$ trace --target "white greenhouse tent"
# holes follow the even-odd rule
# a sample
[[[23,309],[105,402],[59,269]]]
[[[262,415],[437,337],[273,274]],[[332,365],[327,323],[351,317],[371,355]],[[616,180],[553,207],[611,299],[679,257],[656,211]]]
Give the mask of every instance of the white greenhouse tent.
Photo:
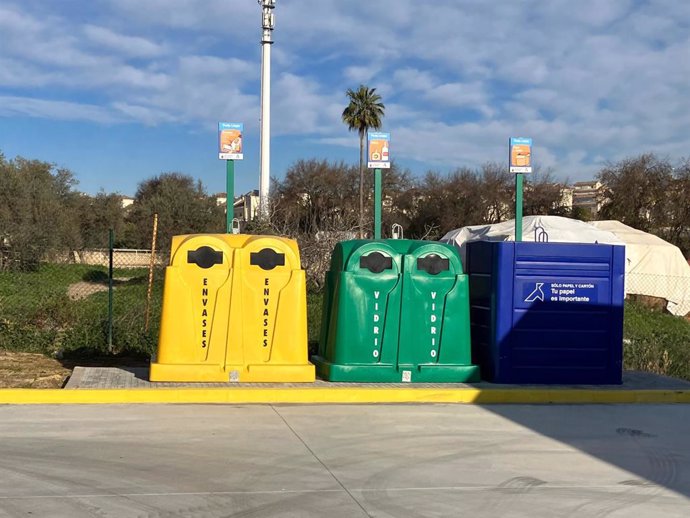
[[[674,315],[684,315],[690,312],[690,267],[678,248],[656,236],[629,227],[617,221],[603,221],[591,223],[557,216],[528,216],[523,218],[523,241],[537,241],[612,244],[626,246],[626,294],[635,294],[659,297],[667,300],[667,310]],[[442,237],[440,241],[455,245],[459,250],[464,264],[465,258],[465,244],[470,241],[480,240],[491,241],[507,241],[514,240],[514,219],[496,224],[468,226],[453,230]]]
[[[682,316],[690,313],[690,266],[684,257],[680,249],[657,236],[635,229],[615,220],[591,222],[592,226],[612,233],[625,243],[626,249],[626,293],[652,296],[662,298],[667,301],[667,310],[674,315]]]

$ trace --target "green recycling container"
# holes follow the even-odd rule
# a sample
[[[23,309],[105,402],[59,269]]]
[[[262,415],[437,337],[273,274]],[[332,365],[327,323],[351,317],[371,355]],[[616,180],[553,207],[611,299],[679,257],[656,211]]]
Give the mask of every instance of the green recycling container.
[[[472,365],[469,312],[469,287],[468,276],[463,274],[461,261],[456,249],[450,245],[433,242],[416,241],[412,242],[404,259],[403,272],[401,317],[398,369],[402,372],[409,371],[413,382],[465,382],[480,381],[479,366]]]
[[[360,381],[364,382],[389,381],[395,377],[397,361],[400,321],[402,267],[404,244],[393,240],[383,241],[352,240],[336,244],[331,260],[331,267],[326,277],[319,354],[313,358],[319,377],[334,381]]]
[[[332,381],[369,382],[455,382],[478,381],[480,373],[470,360],[468,285],[456,249],[446,244],[408,240],[353,240],[337,243],[331,258],[331,265],[326,277],[319,351],[312,359],[319,377]]]

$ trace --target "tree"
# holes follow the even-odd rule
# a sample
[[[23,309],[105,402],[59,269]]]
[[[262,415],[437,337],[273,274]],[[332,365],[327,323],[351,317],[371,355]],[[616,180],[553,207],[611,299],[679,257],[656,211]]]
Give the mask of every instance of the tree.
[[[570,209],[568,217],[574,219],[587,222],[593,220],[593,215],[590,209],[580,206],[574,206]]]
[[[563,195],[564,191],[568,186],[564,183],[555,181],[551,170],[540,171],[538,166],[531,175],[526,175],[527,179],[524,200],[524,215],[548,215],[565,216],[570,214],[570,209],[565,206],[563,202]]]
[[[208,196],[201,182],[195,182],[191,176],[173,172],[165,173],[141,182],[135,195],[135,200],[127,217],[132,233],[128,238],[129,245],[148,249],[151,244],[151,233],[154,214],[158,214],[158,241],[160,250],[169,250],[172,236],[184,234],[225,232],[225,219],[223,207],[218,207],[214,199]]]
[[[282,222],[287,234],[294,235],[303,233],[313,235],[320,231],[349,230],[357,226],[356,197],[357,171],[353,168],[342,163],[313,160],[301,160],[291,165],[282,181],[275,181],[271,203],[273,210],[272,221]]]
[[[125,210],[122,206],[122,196],[118,194],[107,194],[102,191],[95,196],[81,195],[75,201],[75,211],[78,216],[80,233],[83,247],[88,248],[105,248],[108,244],[109,229],[113,229],[115,238],[115,247],[125,244]]]
[[[345,92],[350,102],[343,112],[342,119],[350,131],[356,130],[359,135],[360,144],[359,165],[360,180],[359,189],[359,210],[360,214],[359,227],[360,237],[363,237],[364,225],[364,139],[368,129],[381,129],[381,120],[384,115],[385,107],[375,89],[361,84],[357,90],[349,89]]]
[[[687,258],[690,258],[690,159],[684,159],[674,168],[674,175],[672,185],[668,192],[668,206],[669,218],[667,230],[664,237],[681,249]]]
[[[353,238],[353,232],[357,227],[357,168],[345,164],[312,159],[299,161],[290,166],[283,180],[274,180],[271,197],[271,228],[261,231],[292,237],[298,241],[303,266],[305,265],[308,289],[319,291],[323,285],[325,274],[329,267],[331,254],[338,241]]]
[[[474,171],[467,168],[461,168],[452,172],[447,176],[443,176],[435,172],[428,172],[423,180],[417,188],[417,198],[415,214],[411,219],[409,228],[410,236],[419,238],[426,237],[434,239],[440,237],[450,230],[467,225],[480,224],[486,222],[488,212],[486,202],[483,196],[485,189],[482,176],[478,171]]]
[[[337,242],[355,237],[360,215],[358,211],[358,169],[341,162],[311,159],[298,161],[291,165],[282,180],[274,180],[271,198],[271,227],[261,231],[292,237],[298,241],[303,264],[305,265],[309,289],[321,289],[325,273],[329,267],[331,254]],[[393,222],[403,224],[407,222],[408,206],[404,198],[414,184],[409,171],[401,170],[393,162],[382,179],[384,193],[382,220],[388,229]],[[370,193],[373,179],[370,175],[365,178],[365,189]],[[364,212],[367,225],[371,220],[371,204],[367,204],[369,209]]]
[[[477,173],[480,177],[481,188],[479,194],[479,198],[481,201],[481,213],[475,216],[475,222],[468,224],[495,223],[502,222],[514,216],[514,174],[509,173],[505,165],[493,162],[482,164],[480,171]]]
[[[604,219],[615,219],[635,228],[646,231],[663,228],[668,224],[667,197],[673,183],[673,168],[668,160],[661,160],[653,154],[644,154],[637,157],[625,159],[607,166],[598,173],[597,177],[603,184],[600,195],[602,204],[599,215]]]
[[[0,266],[28,270],[37,268],[40,262],[47,259],[52,255],[73,249],[81,244],[81,237],[79,231],[78,217],[73,208],[79,194],[73,189],[77,182],[69,170],[56,168],[52,164],[36,160],[29,160],[19,157],[9,162],[0,154],[0,248],[4,249],[4,258],[0,258]]]
[[[394,223],[400,224],[405,228],[409,225],[413,210],[415,199],[415,190],[417,183],[408,169],[402,169],[397,166],[396,161],[391,161],[391,167],[382,171],[382,238],[388,235]],[[365,192],[374,193],[374,175],[365,175]],[[365,211],[368,226],[373,220],[373,202],[367,204]]]

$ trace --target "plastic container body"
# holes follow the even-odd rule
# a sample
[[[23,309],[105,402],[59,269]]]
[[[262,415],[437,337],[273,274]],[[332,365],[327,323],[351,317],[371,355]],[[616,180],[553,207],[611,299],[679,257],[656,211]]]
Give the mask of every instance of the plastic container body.
[[[467,244],[467,269],[470,281],[470,293],[473,361],[481,366],[482,379],[499,383],[561,384],[620,384],[622,380],[622,347],[625,251],[623,246],[597,244],[488,242],[476,241]]]
[[[301,268],[298,248],[293,240],[270,236],[220,234],[177,236],[173,238],[171,265],[166,270],[160,333],[156,361],[151,364],[150,381],[167,381],[308,382],[314,380],[314,367],[307,360],[306,290],[305,272]]]
[[[377,241],[353,240],[337,244],[332,256],[330,270],[326,275],[326,281],[319,352],[313,359],[320,377],[333,381],[382,382],[461,382],[478,380],[478,368],[470,364],[468,285],[456,250],[445,244],[404,240],[387,240]]]

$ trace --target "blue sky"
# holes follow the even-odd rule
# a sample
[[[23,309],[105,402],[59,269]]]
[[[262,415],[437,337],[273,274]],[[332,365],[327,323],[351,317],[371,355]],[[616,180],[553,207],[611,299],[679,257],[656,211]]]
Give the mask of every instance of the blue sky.
[[[536,162],[554,169],[557,177],[574,181],[591,178],[604,162],[650,151],[673,160],[690,155],[690,2],[679,0],[535,0],[531,1],[439,0],[277,0],[273,53],[272,176],[281,177],[294,160],[316,157],[357,163],[358,139],[340,122],[347,88],[364,83],[378,89],[387,107],[383,130],[392,132],[391,157],[416,174],[506,160],[509,136],[532,136]],[[260,55],[260,8],[255,0],[3,0],[0,4],[0,150],[9,159],[18,155],[50,161],[73,170],[84,192],[119,192],[131,196],[140,181],[165,171],[180,171],[201,179],[210,192],[225,191],[225,164],[217,158],[217,121],[245,123],[245,160],[236,165],[236,193],[258,188]]]

